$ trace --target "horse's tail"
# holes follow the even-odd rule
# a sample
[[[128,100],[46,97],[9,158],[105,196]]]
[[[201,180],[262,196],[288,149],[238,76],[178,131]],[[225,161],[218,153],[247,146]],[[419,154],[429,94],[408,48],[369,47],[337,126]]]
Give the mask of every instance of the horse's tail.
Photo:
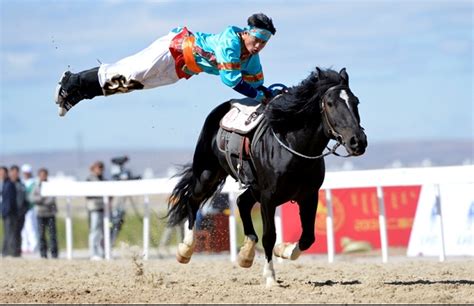
[[[167,214],[169,226],[176,226],[189,217],[194,218],[193,213],[193,209],[198,209],[193,205],[201,205],[211,198],[214,194],[225,182],[225,177],[217,177],[210,179],[207,174],[202,174],[211,169],[216,169],[219,167],[217,159],[214,160],[211,146],[213,134],[218,130],[220,120],[230,107],[230,103],[226,102],[215,108],[207,117],[203,128],[199,137],[194,156],[193,164],[188,164],[184,166],[182,171],[176,175],[181,177],[179,181],[174,188],[169,198],[168,203],[169,210]],[[191,224],[195,220],[189,220]]]
[[[189,211],[188,205],[196,179],[193,174],[192,163],[184,166],[182,172],[176,175],[181,177],[179,181],[174,188],[168,200],[168,205],[169,209],[167,214],[169,226],[175,226],[181,222],[188,217]]]
[[[168,219],[168,226],[175,226],[179,224],[184,220],[192,216],[192,205],[202,205],[208,201],[209,199],[213,197],[217,190],[220,190],[225,182],[225,178],[220,180],[199,198],[199,204],[192,198],[194,196],[193,191],[197,183],[197,178],[193,171],[192,165],[186,165],[182,172],[178,175],[182,176],[174,188],[168,200],[168,205],[169,209],[166,216]],[[196,220],[192,220],[193,223]]]

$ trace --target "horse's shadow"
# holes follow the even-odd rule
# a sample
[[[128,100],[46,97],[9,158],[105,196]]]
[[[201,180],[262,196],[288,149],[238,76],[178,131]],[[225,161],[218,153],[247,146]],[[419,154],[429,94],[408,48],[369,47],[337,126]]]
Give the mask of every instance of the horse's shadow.
[[[405,286],[416,285],[420,284],[423,285],[444,284],[465,285],[474,285],[474,281],[472,280],[442,280],[434,281],[430,280],[418,279],[419,280],[407,281],[398,281],[384,282],[384,284],[389,285]]]
[[[474,285],[474,280],[466,280],[462,279],[458,280],[439,280],[435,281],[431,280],[417,279],[419,280],[405,281],[388,281],[383,283],[386,285],[404,286],[419,285],[429,285],[440,284],[461,285]],[[358,280],[346,281],[339,281],[328,280],[324,281],[309,281],[305,284],[311,285],[315,287],[319,287],[339,285],[358,285],[362,283]]]
[[[283,288],[289,288],[290,286],[289,284],[285,284],[284,281],[280,280],[277,280],[277,283],[278,287]]]
[[[362,283],[358,280],[342,281],[337,281],[327,280],[325,281],[309,281],[306,283],[315,287],[331,286],[338,285],[358,285]]]

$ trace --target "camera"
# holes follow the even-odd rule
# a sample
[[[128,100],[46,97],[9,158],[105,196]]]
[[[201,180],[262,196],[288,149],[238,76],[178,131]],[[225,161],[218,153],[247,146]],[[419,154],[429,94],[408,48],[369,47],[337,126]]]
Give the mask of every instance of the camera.
[[[125,168],[125,162],[126,164],[129,160],[128,156],[119,156],[111,159],[112,166],[111,167],[111,171],[112,179],[115,180],[132,180],[141,179],[141,177],[139,176],[134,176],[130,170]]]
[[[125,220],[125,203],[128,199],[133,205],[133,201],[131,197],[118,197],[114,199],[114,206],[111,212],[111,241],[112,245],[114,244]],[[142,178],[139,176],[134,176],[131,171],[124,166],[129,160],[128,156],[124,155],[111,158],[112,167],[111,165],[111,174],[113,180],[135,180]]]

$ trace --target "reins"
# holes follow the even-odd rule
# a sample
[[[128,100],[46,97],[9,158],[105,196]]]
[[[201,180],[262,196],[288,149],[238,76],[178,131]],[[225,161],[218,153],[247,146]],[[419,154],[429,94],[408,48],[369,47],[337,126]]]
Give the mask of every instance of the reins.
[[[342,144],[338,141],[333,147],[333,148],[329,149],[329,147],[326,147],[329,151],[325,153],[315,156],[309,156],[298,152],[293,149],[282,142],[277,136],[273,130],[274,129],[271,129],[274,137],[280,145],[293,154],[303,158],[310,159],[319,159],[332,154],[337,156],[340,157],[348,157],[353,156],[349,154],[345,156],[341,155],[336,152],[337,148]]]

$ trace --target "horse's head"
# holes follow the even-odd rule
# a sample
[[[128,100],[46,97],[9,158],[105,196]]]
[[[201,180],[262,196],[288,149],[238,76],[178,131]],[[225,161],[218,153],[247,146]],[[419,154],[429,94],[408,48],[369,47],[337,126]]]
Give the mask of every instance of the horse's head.
[[[328,137],[337,141],[343,145],[348,153],[355,156],[364,154],[367,144],[367,138],[363,128],[361,127],[358,109],[359,100],[352,92],[349,86],[349,77],[344,67],[339,73],[341,79],[340,83],[327,89],[322,98],[320,104],[323,123],[325,132]],[[323,76],[323,72],[317,68],[319,74]]]

